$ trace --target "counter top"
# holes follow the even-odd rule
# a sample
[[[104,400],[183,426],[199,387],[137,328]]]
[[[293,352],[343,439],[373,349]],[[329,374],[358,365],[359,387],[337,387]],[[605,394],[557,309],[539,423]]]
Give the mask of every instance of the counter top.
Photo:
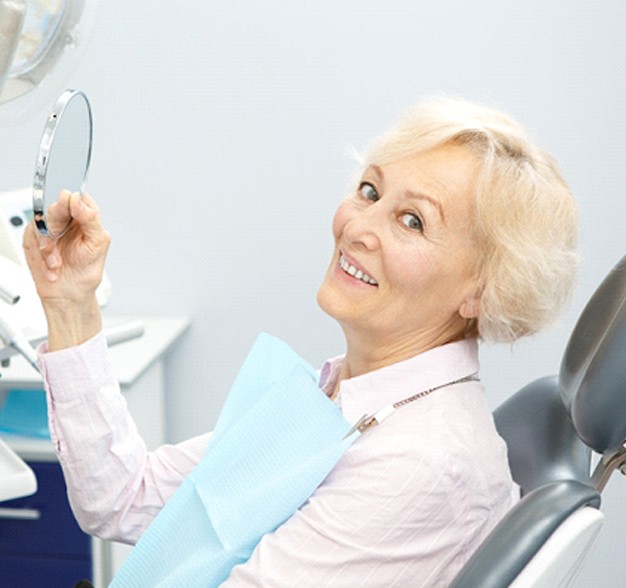
[[[122,316],[108,317],[104,315],[104,327],[114,329],[126,324],[136,325],[139,321],[144,327],[144,334],[140,337],[110,347],[109,351],[116,377],[122,386],[131,384],[159,357],[168,349],[171,345],[189,326],[189,320],[185,317],[152,317]],[[41,377],[21,355],[13,355],[10,360],[10,366],[6,368],[0,368],[1,379],[0,384],[10,383],[13,387],[24,387],[33,385],[41,382]]]

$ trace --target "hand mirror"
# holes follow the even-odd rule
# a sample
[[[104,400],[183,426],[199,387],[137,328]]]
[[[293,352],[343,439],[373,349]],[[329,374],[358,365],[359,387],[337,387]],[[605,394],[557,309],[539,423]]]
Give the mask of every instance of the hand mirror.
[[[33,210],[35,223],[40,235],[57,238],[64,234],[71,222],[71,218],[65,226],[50,226],[47,220],[47,207],[57,201],[60,191],[66,190],[83,194],[91,158],[92,140],[92,116],[89,101],[82,91],[66,90],[59,97],[52,108],[44,128],[36,162],[33,189]]]

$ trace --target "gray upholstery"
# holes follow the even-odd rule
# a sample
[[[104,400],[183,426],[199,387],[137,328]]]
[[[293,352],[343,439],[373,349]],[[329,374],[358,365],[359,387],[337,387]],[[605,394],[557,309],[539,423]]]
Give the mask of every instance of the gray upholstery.
[[[624,256],[597,289],[585,308],[574,329],[563,357],[559,376],[563,400],[581,439],[596,452],[601,453],[615,449],[621,445],[626,437],[626,256]]]
[[[514,580],[559,525],[575,510],[587,504],[599,508],[600,495],[590,479],[590,450],[605,454],[620,447],[626,438],[626,257],[624,257],[600,285],[584,309],[573,331],[563,356],[559,375],[539,379],[526,386],[494,411],[496,426],[507,443],[513,477],[522,488],[522,500],[496,527],[468,562],[452,584],[452,588],[505,588]]]
[[[481,548],[466,564],[449,588],[506,588],[516,577],[558,527],[571,514],[580,508],[589,505],[597,508],[601,502],[598,490],[572,479],[548,484],[533,490],[508,513]]]
[[[498,407],[494,412],[494,418],[497,429],[508,445],[509,461],[514,479],[520,486],[523,496],[532,490],[553,481],[571,479],[585,482],[589,480],[591,450],[579,439],[562,402],[557,376],[548,376],[530,383]]]

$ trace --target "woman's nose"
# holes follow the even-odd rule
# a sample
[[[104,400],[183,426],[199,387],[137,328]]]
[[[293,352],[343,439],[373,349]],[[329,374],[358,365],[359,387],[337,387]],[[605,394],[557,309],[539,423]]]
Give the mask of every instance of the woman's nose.
[[[378,211],[374,210],[376,206],[370,206],[368,209],[355,212],[346,223],[344,227],[344,236],[348,243],[356,247],[361,247],[370,250],[376,250],[380,245],[380,238],[381,224]]]

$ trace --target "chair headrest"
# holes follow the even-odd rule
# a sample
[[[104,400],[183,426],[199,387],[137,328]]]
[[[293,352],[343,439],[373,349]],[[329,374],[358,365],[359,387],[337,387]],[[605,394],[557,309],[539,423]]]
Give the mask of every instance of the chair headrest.
[[[626,438],[626,256],[624,256],[599,286],[585,307],[569,339],[561,364],[559,378],[562,398],[580,438],[596,452],[601,453],[619,448]]]

